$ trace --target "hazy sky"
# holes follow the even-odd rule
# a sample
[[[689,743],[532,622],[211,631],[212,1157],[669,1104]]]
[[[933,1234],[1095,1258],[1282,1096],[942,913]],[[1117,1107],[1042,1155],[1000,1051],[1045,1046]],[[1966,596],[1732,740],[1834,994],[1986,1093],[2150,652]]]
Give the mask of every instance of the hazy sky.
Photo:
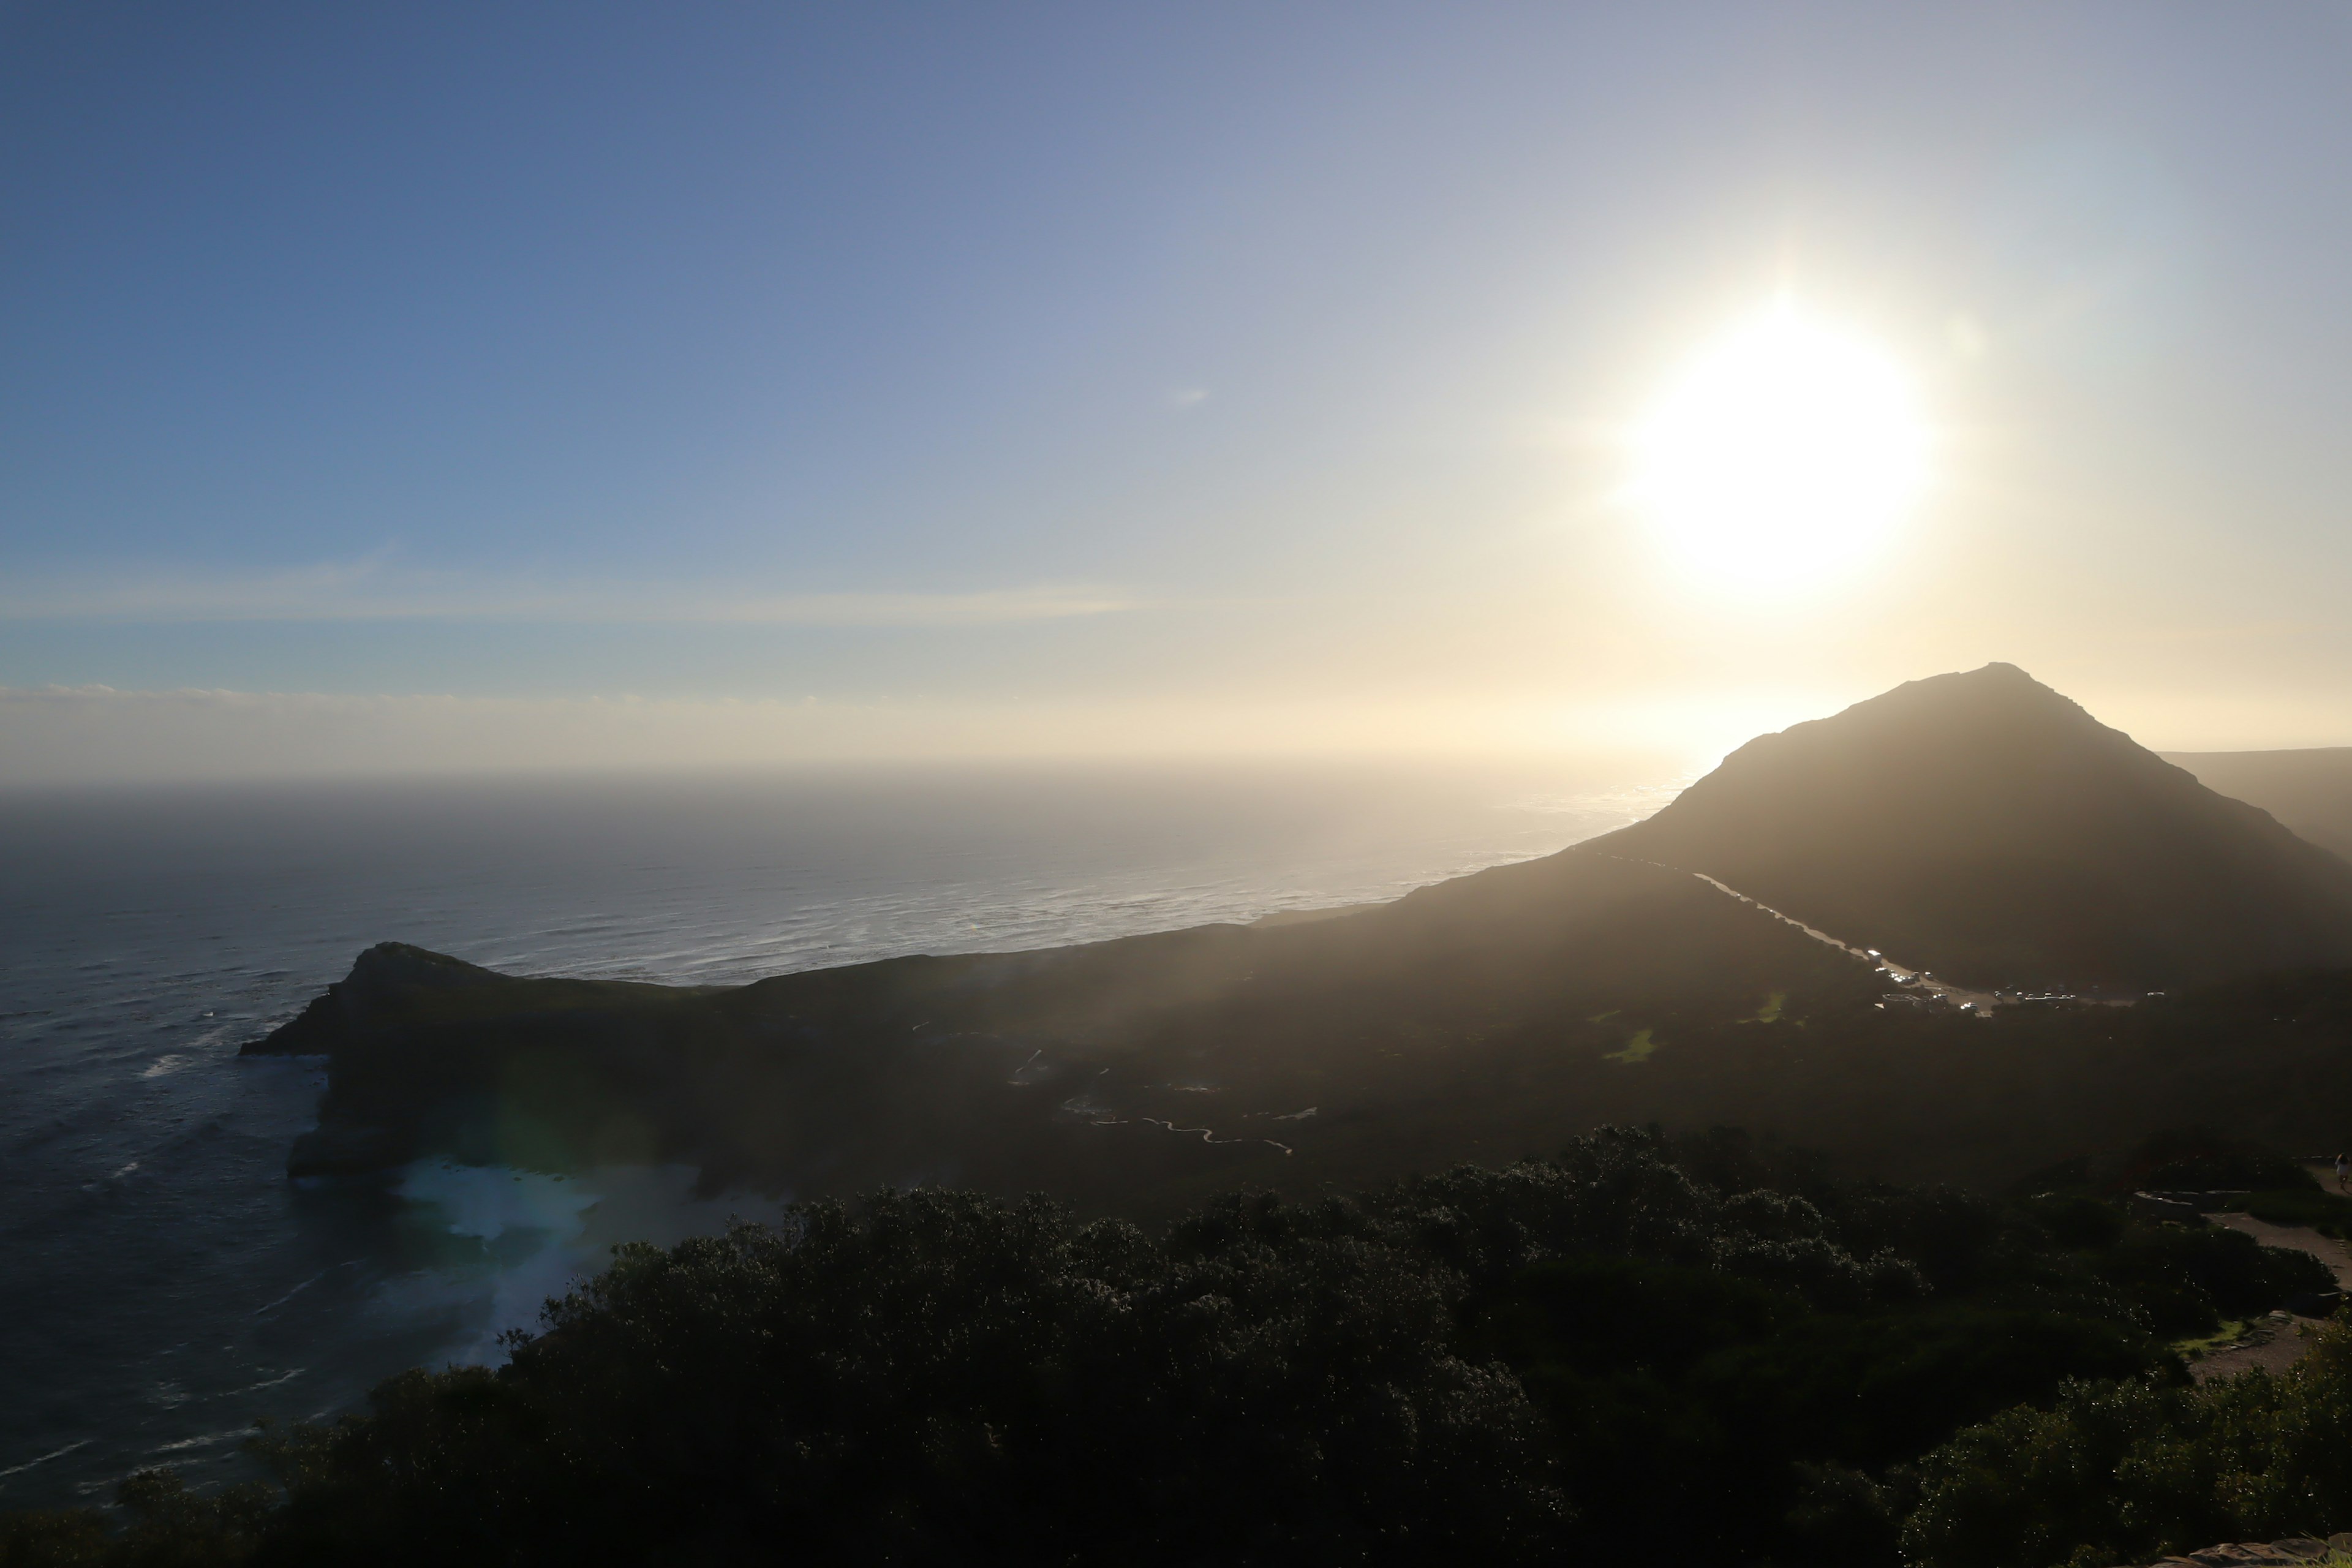
[[[2331,5],[0,5],[0,778],[919,752],[1714,747],[1920,675],[2006,658],[2163,747],[2352,744],[2352,12]],[[1868,565],[1819,588],[1740,594],[1684,573],[1623,498],[1626,429],[1679,363],[1781,296],[1881,345],[1912,380],[1933,436],[1926,499]]]

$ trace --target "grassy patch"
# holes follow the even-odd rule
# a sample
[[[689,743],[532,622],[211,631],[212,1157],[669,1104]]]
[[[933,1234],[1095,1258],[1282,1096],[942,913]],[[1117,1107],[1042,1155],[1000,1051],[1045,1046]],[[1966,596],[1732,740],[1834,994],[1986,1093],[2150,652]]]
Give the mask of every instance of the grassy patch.
[[[1587,1023],[1597,1024],[1604,1022],[1618,1016],[1620,1009],[1612,1009],[1608,1011],[1591,1016],[1587,1019]]]
[[[1643,1028],[1631,1037],[1621,1050],[1605,1054],[1603,1059],[1630,1064],[1644,1060],[1654,1054],[1657,1047],[1652,1028]]]
[[[1754,1016],[1751,1021],[1767,1024],[1777,1022],[1781,1016],[1788,996],[1787,992],[1773,992]]]
[[[2212,1334],[2189,1337],[2171,1342],[2167,1348],[2188,1360],[2195,1360],[2227,1348],[2242,1339],[2249,1330],[2249,1320],[2224,1320],[2219,1331]]]

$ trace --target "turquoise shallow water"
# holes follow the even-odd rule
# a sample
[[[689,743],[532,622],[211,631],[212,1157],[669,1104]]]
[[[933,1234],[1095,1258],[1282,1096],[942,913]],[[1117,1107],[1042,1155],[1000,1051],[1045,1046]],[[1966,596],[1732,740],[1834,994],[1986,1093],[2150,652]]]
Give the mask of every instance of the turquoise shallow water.
[[[199,1482],[233,1475],[253,1421],[330,1415],[402,1366],[496,1357],[495,1339],[626,1239],[668,1240],[774,1210],[753,1194],[695,1201],[687,1167],[595,1170],[570,1178],[428,1162],[380,1180],[295,1187],[282,1176],[287,1144],[310,1124],[321,1080],[317,1063],[236,1058],[236,1047],[288,1017],[373,941],[401,939],[515,971],[716,983],[908,952],[1029,948],[1391,896],[1450,875],[1553,850],[1652,811],[1671,791],[1664,765],[1618,762],[1518,770],[1059,770],[840,773],[755,778],[350,784],[0,795],[0,1508],[88,1501],[139,1465],[176,1464]]]

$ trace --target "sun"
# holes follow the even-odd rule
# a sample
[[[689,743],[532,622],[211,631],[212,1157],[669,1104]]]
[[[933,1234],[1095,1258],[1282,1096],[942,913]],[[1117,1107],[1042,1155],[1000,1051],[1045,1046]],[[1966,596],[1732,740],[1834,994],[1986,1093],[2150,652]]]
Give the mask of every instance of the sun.
[[[1886,542],[1916,500],[1927,480],[1927,436],[1908,379],[1893,357],[1865,339],[1783,308],[1727,336],[1683,368],[1635,433],[1631,494],[1687,570],[1729,584],[1775,589],[1841,576]]]

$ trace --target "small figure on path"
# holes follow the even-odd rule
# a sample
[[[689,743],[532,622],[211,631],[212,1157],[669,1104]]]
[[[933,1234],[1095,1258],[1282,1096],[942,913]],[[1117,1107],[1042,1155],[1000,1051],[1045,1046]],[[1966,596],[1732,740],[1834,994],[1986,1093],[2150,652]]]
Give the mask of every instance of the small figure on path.
[[[2336,1182],[2340,1192],[2347,1190],[2347,1175],[2352,1175],[2352,1156],[2339,1152],[2335,1161],[2335,1171]]]

